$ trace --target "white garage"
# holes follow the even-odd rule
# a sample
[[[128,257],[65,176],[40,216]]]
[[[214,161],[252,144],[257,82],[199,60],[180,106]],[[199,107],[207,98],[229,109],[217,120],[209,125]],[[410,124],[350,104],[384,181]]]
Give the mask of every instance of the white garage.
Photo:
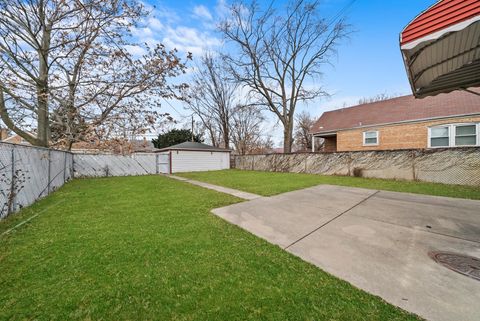
[[[227,149],[210,146],[202,143],[192,142],[187,142],[165,148],[158,151],[160,157],[158,157],[161,163],[159,166],[168,167],[170,173],[217,170],[228,169],[230,168],[230,156],[231,150]]]

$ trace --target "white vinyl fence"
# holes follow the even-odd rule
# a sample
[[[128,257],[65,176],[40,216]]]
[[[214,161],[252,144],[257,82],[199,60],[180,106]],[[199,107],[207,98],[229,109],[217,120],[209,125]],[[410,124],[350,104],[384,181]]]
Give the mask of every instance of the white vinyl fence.
[[[49,149],[4,143],[0,143],[0,219],[22,208],[31,204],[38,199],[49,194],[61,186],[73,176],[73,155],[68,152]]]

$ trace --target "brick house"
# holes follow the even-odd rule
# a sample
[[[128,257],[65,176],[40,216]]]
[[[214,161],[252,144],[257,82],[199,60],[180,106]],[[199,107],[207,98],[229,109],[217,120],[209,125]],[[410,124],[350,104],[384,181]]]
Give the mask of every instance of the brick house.
[[[2,142],[15,144],[28,145],[32,145],[22,137],[16,134],[10,135],[10,134],[9,130],[5,128],[1,128],[0,131],[0,141]],[[34,136],[31,132],[27,132],[33,136]]]
[[[312,127],[311,132],[314,138],[324,138],[323,152],[378,150],[421,149],[430,148],[469,147],[480,147],[480,88],[470,89],[479,95],[463,91],[457,91],[421,99],[417,99],[412,96],[404,96],[382,101],[371,103],[325,112]]]

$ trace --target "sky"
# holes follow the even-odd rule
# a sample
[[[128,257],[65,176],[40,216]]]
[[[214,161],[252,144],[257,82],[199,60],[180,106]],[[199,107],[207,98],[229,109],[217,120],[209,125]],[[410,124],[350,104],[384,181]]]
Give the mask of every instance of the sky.
[[[401,95],[411,94],[399,47],[399,33],[418,14],[433,4],[436,0],[323,0],[320,9],[323,16],[330,18],[335,16],[342,10],[354,33],[338,47],[337,57],[332,60],[333,66],[324,68],[324,76],[320,80],[321,84],[331,94],[331,98],[322,98],[308,104],[299,106],[298,112],[304,109],[308,110],[314,117],[319,117],[324,111],[354,105],[362,98],[374,96],[378,94]],[[169,48],[177,48],[180,55],[189,50],[196,58],[206,51],[219,51],[225,48],[222,38],[216,31],[216,22],[227,14],[225,0],[178,0],[174,1],[158,0],[149,0],[148,5],[152,6],[152,13],[144,28],[135,30],[134,35],[140,41],[150,43],[161,42]],[[171,101],[164,104],[164,111],[169,113],[181,123],[186,121],[189,112],[178,102]],[[266,130],[272,133],[275,145],[281,145],[281,128],[273,118],[269,118]],[[128,48],[133,54],[140,48]],[[276,2],[280,7],[284,0]]]

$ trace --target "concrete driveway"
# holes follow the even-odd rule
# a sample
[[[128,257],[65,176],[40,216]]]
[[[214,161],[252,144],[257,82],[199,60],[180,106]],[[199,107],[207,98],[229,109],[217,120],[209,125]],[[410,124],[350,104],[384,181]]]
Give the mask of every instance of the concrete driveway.
[[[330,273],[391,303],[430,320],[449,321],[454,320],[473,321],[480,320],[480,281],[453,271],[435,262],[429,255],[434,251],[442,251],[480,257],[480,201],[476,201],[326,185],[314,187],[270,197],[261,198],[213,210],[215,214],[270,242],[275,244]],[[479,274],[480,270],[475,270],[476,260],[465,263],[470,272]],[[454,258],[451,262],[459,262]]]

